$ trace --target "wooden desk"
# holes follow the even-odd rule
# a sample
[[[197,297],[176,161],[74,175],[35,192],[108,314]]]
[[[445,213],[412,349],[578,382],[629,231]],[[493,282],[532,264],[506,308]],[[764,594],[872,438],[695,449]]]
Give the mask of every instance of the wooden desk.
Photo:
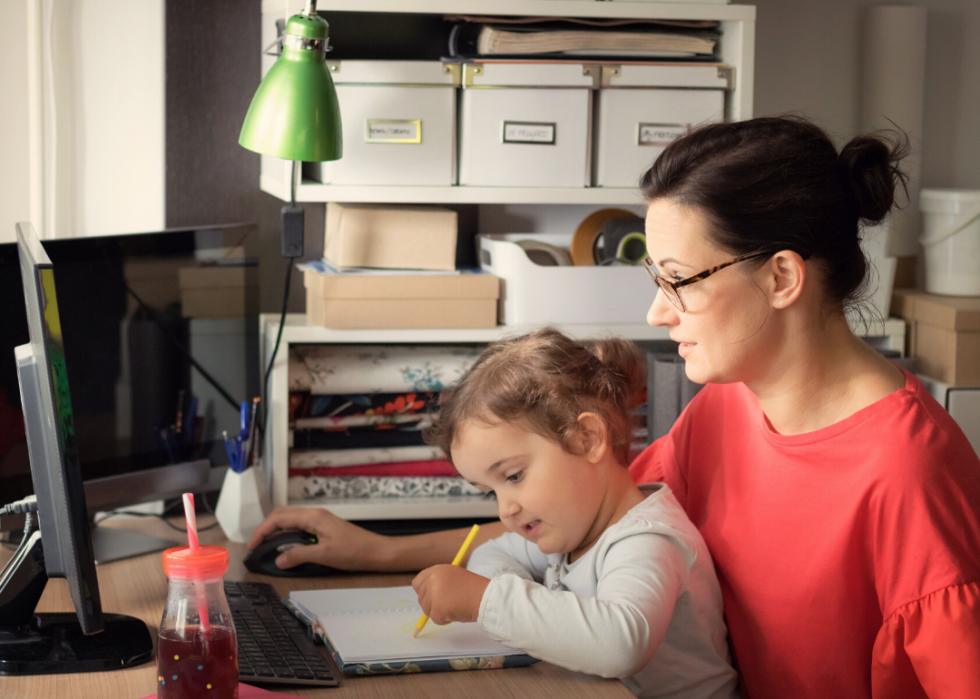
[[[576,673],[542,662],[526,668],[364,677],[343,677],[340,688],[320,689],[295,689],[285,686],[271,688],[288,694],[328,699],[393,698],[404,699],[530,697],[537,699],[608,699],[633,697],[620,682]],[[68,699],[137,699],[156,693],[156,671],[154,662],[113,672],[15,677],[0,677],[0,697],[7,699],[47,699],[53,697]],[[145,621],[155,640],[167,593],[167,586],[159,552],[97,567],[103,611],[133,615]],[[225,546],[231,551],[231,563],[226,579],[270,582],[284,598],[292,589],[317,589],[339,587],[384,587],[410,584],[413,574],[360,574],[323,578],[277,578],[252,574],[241,565],[246,546],[228,542],[218,527],[200,534],[201,542]],[[137,519],[117,517],[99,525],[134,529],[150,535],[179,539],[181,535],[155,518]],[[43,612],[69,611],[73,609],[65,580],[49,580],[37,610]],[[0,552],[0,566],[10,557],[12,552],[4,547]],[[198,521],[200,528],[214,522],[213,517],[201,516]]]

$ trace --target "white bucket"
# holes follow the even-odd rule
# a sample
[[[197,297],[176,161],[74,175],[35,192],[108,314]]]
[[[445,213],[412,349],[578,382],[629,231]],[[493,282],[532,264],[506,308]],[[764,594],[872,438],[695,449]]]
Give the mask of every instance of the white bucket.
[[[960,296],[980,296],[980,190],[922,189],[920,193],[920,209],[923,214],[923,231],[920,241],[924,249],[925,280],[925,292],[936,294]]]

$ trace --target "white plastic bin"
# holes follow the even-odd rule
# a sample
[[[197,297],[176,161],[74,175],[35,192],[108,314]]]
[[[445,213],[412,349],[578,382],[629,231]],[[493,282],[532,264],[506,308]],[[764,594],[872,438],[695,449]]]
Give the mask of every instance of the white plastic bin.
[[[478,236],[481,268],[501,278],[498,322],[503,325],[574,324],[643,324],[657,289],[648,272],[643,267],[621,266],[539,266],[532,262],[516,241],[533,240],[567,248],[571,244],[572,234],[486,234]]]
[[[489,63],[464,65],[460,115],[460,146],[459,185],[473,186],[552,187],[584,187],[590,184],[591,97],[594,80],[582,64],[552,64]]]
[[[925,277],[924,281],[925,291],[936,294],[960,296],[980,296],[980,190],[922,189],[920,193],[920,209],[923,214],[923,232],[920,240],[924,250]]]
[[[693,127],[706,122],[719,121],[724,118],[725,91],[732,85],[733,69],[725,66],[662,66],[623,65],[619,66],[602,66],[602,89],[598,92],[596,166],[595,186],[604,187],[622,187],[635,188],[643,174],[670,143],[685,134]]]
[[[344,157],[338,161],[306,164],[306,172],[314,179],[325,184],[346,185],[403,185],[448,186],[455,184],[456,144],[455,117],[459,64],[443,64],[437,61],[343,61],[331,65],[341,111],[344,142]]]

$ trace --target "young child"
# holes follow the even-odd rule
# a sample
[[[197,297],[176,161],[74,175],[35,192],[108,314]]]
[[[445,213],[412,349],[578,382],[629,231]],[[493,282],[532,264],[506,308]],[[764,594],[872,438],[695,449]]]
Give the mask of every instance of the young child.
[[[579,672],[618,678],[638,697],[729,698],[737,695],[737,676],[730,663],[720,590],[705,542],[664,483],[637,488],[627,470],[628,451],[632,436],[631,410],[644,382],[644,370],[633,344],[618,339],[595,343],[596,354],[551,328],[492,344],[444,400],[427,440],[442,447],[462,476],[498,501],[499,515],[510,532],[475,549],[466,569],[441,564],[424,570],[412,581],[423,610],[434,623],[474,622],[495,639],[545,661]]]

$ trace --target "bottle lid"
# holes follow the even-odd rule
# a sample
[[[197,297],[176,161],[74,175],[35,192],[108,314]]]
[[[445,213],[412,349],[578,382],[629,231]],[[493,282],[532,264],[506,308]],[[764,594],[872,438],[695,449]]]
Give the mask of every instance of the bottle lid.
[[[182,578],[201,579],[221,577],[226,573],[229,565],[229,554],[226,548],[210,545],[199,546],[196,552],[192,553],[187,545],[168,549],[163,554],[163,567],[165,575],[169,578]]]

